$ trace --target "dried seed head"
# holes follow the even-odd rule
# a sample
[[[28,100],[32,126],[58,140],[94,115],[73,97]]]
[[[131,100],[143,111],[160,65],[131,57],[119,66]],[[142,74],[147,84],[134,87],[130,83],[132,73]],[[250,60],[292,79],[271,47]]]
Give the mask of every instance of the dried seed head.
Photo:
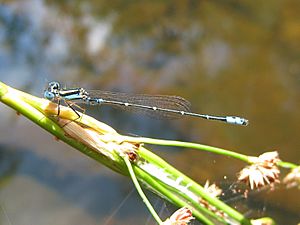
[[[204,188],[211,196],[216,197],[222,194],[222,189],[220,188],[214,183],[211,185],[210,185],[208,180],[207,180],[204,186]]]
[[[176,211],[164,222],[163,221],[163,225],[188,225],[188,224],[194,217],[193,218],[192,213],[191,209],[190,209],[186,207],[182,207]]]
[[[279,183],[279,177],[280,171],[277,166],[276,163],[280,160],[277,152],[268,152],[263,154],[258,157],[254,157],[250,160],[254,163],[251,165],[246,167],[240,172],[238,176],[238,180],[249,184],[251,189],[252,189],[264,186],[268,184],[270,185],[274,185],[274,183]]]

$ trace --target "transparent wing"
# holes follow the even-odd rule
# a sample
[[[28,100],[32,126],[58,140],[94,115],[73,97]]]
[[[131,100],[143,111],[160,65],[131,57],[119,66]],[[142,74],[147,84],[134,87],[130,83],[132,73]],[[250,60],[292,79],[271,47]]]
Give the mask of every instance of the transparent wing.
[[[190,102],[183,98],[178,96],[158,95],[135,94],[114,92],[97,90],[91,90],[87,91],[91,98],[99,98],[110,101],[114,101],[117,102],[113,104],[107,103],[112,105],[123,110],[137,113],[142,114],[155,118],[159,118],[172,119],[181,117],[179,111],[190,112],[190,106],[191,106]],[[140,105],[148,106],[151,107],[155,107],[163,109],[169,109],[178,111],[177,113],[160,110],[156,110],[140,107]],[[135,104],[130,106],[125,106],[124,103]],[[118,101],[121,104],[117,104]]]

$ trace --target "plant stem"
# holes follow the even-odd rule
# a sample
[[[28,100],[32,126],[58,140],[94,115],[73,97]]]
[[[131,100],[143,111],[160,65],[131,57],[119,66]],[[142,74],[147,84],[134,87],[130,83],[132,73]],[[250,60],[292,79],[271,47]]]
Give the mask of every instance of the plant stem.
[[[152,215],[159,225],[163,224],[162,220],[160,218],[156,212],[155,211],[151,204],[144,193],[140,185],[139,184],[132,167],[131,163],[125,154],[124,159],[124,161],[127,167],[131,178],[134,184],[134,185],[143,201],[149,210],[151,214]]]
[[[141,143],[145,143],[149,144],[167,146],[172,146],[190,148],[207,151],[210,152],[220,154],[234,158],[244,161],[248,163],[249,162],[248,157],[248,156],[243,154],[237,153],[233,151],[227,150],[221,148],[195,143],[185,142],[181,141],[167,140],[150,138],[140,137],[134,137],[126,136],[124,137],[125,139],[124,140],[131,142]]]
[[[43,99],[38,98],[30,95],[9,87],[0,81],[0,101],[1,101],[29,119],[38,125],[52,134],[60,140],[61,140],[75,148],[85,154],[115,171],[125,175],[126,173],[125,165],[122,159],[116,154],[117,163],[115,163],[81,143],[73,139],[66,136],[64,130],[56,123],[55,119],[53,120],[47,116],[45,112],[43,113],[41,112],[41,108],[37,107],[42,105],[48,104],[48,101]],[[23,101],[25,97],[28,101]]]

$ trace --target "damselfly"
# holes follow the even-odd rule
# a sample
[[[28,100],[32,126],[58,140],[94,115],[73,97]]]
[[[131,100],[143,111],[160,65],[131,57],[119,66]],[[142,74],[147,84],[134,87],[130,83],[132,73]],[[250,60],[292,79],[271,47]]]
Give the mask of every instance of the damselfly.
[[[209,120],[216,120],[239,125],[247,125],[249,120],[235,116],[218,116],[201,114],[195,113],[190,111],[190,102],[180,96],[156,95],[134,94],[114,92],[95,90],[86,90],[82,88],[77,88],[71,89],[61,88],[58,82],[54,81],[49,83],[44,93],[45,98],[51,101],[60,103],[62,99],[71,107],[70,101],[71,102],[83,103],[91,105],[98,105],[107,104],[119,107],[124,110],[146,114],[152,117],[165,118],[175,118],[187,116],[197,117]]]

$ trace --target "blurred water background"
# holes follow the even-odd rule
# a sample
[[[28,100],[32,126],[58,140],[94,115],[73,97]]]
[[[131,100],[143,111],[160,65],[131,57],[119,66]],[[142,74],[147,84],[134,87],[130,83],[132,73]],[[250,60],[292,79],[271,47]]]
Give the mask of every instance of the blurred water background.
[[[296,0],[278,1],[200,1],[196,0],[132,1],[117,0],[65,1],[25,0],[3,1],[0,5],[0,80],[12,86],[42,97],[47,82],[54,80],[59,81],[69,87],[78,87],[135,93],[178,95],[190,100],[194,112],[222,115],[240,115],[250,120],[248,128],[193,118],[173,121],[161,121],[118,111],[110,107],[88,108],[86,112],[109,124],[122,133],[151,137],[191,141],[234,150],[250,155],[258,155],[263,152],[277,150],[283,160],[299,163],[300,98],[300,2]],[[87,225],[102,224],[155,224],[144,205],[134,191],[130,180],[111,171],[55,139],[26,119],[0,103],[0,225],[57,224]],[[202,184],[208,179],[225,188],[234,181],[237,171],[245,165],[231,159],[187,149],[152,147],[153,151]],[[299,189],[286,190],[282,187],[275,191],[252,192],[249,200],[228,198],[229,203],[250,217],[271,216],[280,224],[295,224],[300,221]],[[151,194],[152,200],[164,216],[176,209]]]

